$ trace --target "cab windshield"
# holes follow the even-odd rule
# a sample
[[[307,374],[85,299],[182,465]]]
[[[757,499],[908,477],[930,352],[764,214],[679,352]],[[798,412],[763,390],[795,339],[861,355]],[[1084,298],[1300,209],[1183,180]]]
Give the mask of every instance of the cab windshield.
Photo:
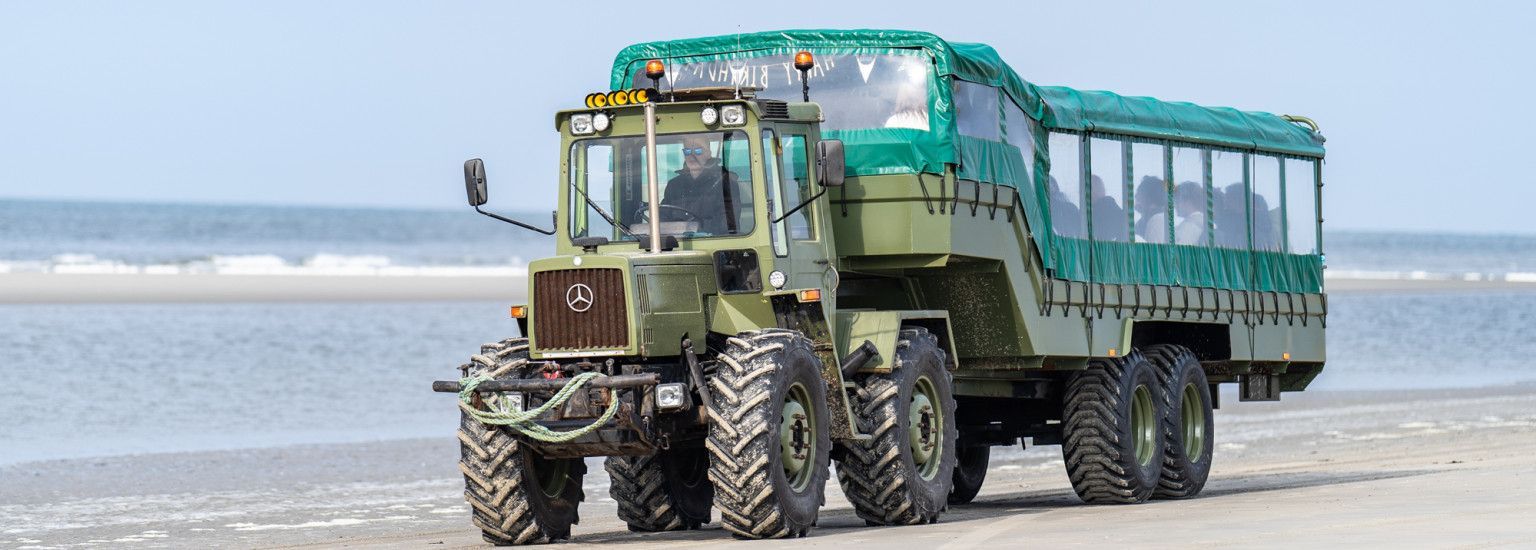
[[[658,135],[656,141],[660,194],[660,232],[683,239],[745,235],[753,232],[752,187],[749,143],[745,132],[727,131]],[[580,140],[573,144],[570,153],[570,237],[605,237],[611,241],[630,240],[649,233],[649,206],[646,141],[644,135]]]

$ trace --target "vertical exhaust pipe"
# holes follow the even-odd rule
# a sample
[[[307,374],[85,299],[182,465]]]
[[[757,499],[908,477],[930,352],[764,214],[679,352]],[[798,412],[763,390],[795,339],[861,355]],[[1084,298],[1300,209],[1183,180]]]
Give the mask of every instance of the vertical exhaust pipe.
[[[659,216],[660,191],[658,178],[656,136],[656,124],[655,103],[647,101],[644,106],[645,126],[647,154],[648,186],[649,201],[648,201],[650,252],[654,254],[662,252]]]

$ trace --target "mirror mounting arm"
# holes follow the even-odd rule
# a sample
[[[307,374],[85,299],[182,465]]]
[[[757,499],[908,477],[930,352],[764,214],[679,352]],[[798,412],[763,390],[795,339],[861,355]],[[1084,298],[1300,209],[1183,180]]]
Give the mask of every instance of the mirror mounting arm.
[[[827,187],[823,186],[819,192],[803,201],[803,202],[771,221],[771,223],[778,223],[806,207],[826,193]]]
[[[541,229],[523,222],[505,217],[494,213],[482,210],[480,206],[474,206],[474,209],[479,213],[497,220],[512,224],[532,231],[546,235],[554,235],[556,231],[556,215],[552,212],[552,228],[548,230]]]

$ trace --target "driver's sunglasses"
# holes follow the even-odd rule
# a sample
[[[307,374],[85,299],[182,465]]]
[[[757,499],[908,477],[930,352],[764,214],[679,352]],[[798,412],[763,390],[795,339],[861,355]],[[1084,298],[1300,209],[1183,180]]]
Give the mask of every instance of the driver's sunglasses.
[[[706,148],[685,148],[681,151],[683,151],[684,155],[691,156],[699,156],[704,154]]]

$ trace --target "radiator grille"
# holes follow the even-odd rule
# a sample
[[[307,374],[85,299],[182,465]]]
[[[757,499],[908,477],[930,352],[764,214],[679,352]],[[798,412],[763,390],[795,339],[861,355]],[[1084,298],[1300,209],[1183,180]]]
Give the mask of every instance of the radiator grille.
[[[534,275],[534,306],[531,313],[534,326],[534,342],[539,349],[556,350],[576,350],[600,348],[622,348],[628,345],[627,311],[621,269],[571,269],[539,272]],[[580,296],[585,296],[579,284],[590,290],[590,305],[583,312]],[[574,308],[569,304],[573,298],[577,302]]]

